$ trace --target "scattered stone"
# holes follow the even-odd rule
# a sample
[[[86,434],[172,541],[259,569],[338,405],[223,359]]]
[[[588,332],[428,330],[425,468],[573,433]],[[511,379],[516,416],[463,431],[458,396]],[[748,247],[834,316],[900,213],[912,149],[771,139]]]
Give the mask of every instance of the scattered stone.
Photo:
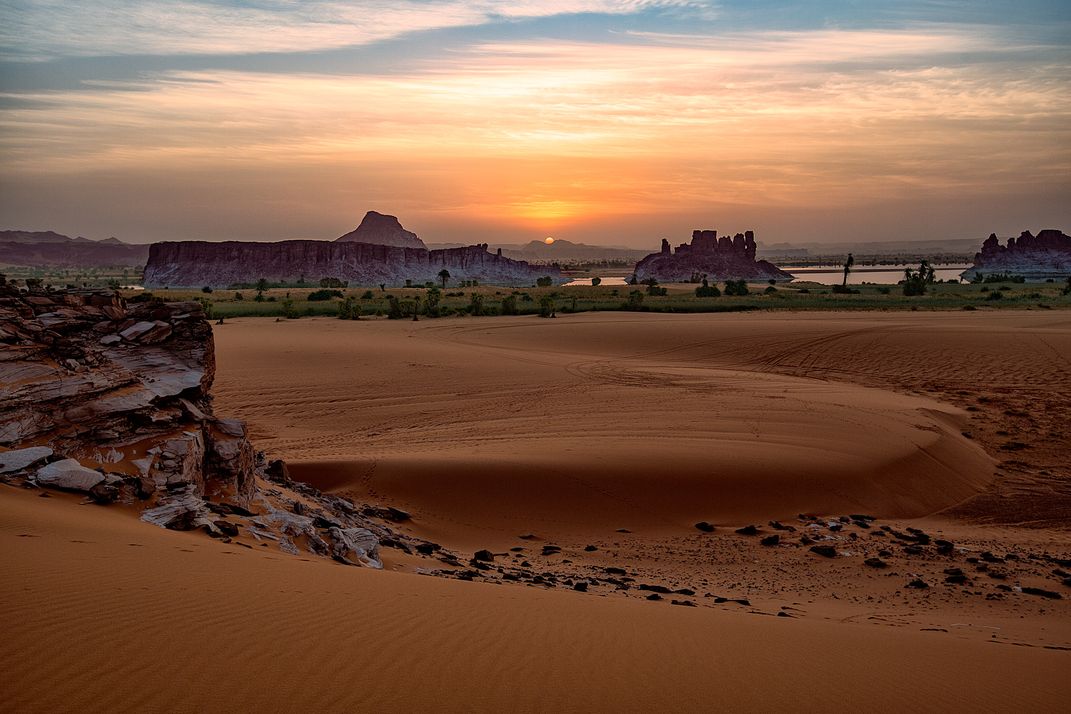
[[[696,603],[692,601],[686,600],[680,600],[675,599],[671,600],[671,605],[691,607],[697,607]]]
[[[651,593],[653,594],[647,596],[646,599],[650,601],[659,601],[663,599],[660,594],[655,593]]]
[[[886,568],[888,564],[880,558],[876,557],[870,557],[865,560],[864,564],[870,567],[879,569]]]
[[[113,503],[120,497],[120,490],[116,485],[101,481],[89,489],[89,494],[95,503],[104,505]]]
[[[754,525],[748,525],[741,528],[735,530],[735,533],[742,535],[751,536],[758,534],[758,528]]]
[[[597,546],[591,545],[587,545],[584,549],[585,552],[594,552],[598,550]]]
[[[215,520],[213,523],[222,533],[230,537],[237,537],[239,534],[239,528],[237,525],[225,520]]]
[[[589,585],[587,581],[578,581],[573,584],[573,589],[580,592],[588,592],[588,585]]]
[[[440,550],[441,546],[438,544],[430,542],[423,542],[416,545],[415,548],[417,552],[423,555],[430,555]]]
[[[474,561],[490,562],[494,562],[494,554],[488,550],[484,549],[475,552],[473,556]]]
[[[954,545],[951,541],[940,539],[936,539],[934,542],[936,549],[939,554],[946,555],[951,554],[954,549]]]
[[[929,585],[924,581],[920,579],[914,579],[907,584],[906,587],[917,589],[928,589]]]
[[[703,532],[709,533],[714,531],[715,527],[707,521],[702,521],[695,524],[695,528]]]
[[[815,545],[810,547],[810,551],[827,558],[835,558],[837,555],[837,551],[833,546],[825,545]]]
[[[780,542],[780,535],[776,534],[772,534],[761,539],[761,545],[770,547],[777,546]]]

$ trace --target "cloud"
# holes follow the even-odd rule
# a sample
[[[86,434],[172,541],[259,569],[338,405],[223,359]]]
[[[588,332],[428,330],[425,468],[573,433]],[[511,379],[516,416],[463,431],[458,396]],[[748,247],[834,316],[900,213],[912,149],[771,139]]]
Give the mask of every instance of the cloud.
[[[356,2],[275,0],[245,3],[230,3],[187,0],[20,0],[3,6],[0,43],[7,58],[40,59],[62,56],[206,54],[214,55],[313,51],[366,44],[420,31],[478,25],[491,22],[590,13],[622,15],[655,10],[692,11],[708,16],[714,7],[709,3],[692,0],[525,0],[516,3],[506,0],[360,0]]]

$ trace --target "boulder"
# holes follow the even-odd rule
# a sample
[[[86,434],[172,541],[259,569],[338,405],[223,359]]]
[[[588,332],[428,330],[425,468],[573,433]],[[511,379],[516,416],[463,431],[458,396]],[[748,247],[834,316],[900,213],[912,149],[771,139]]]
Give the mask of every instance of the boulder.
[[[38,446],[11,450],[0,454],[0,474],[23,470],[35,464],[40,461],[53,455],[53,449],[46,447]]]
[[[104,475],[97,471],[84,467],[76,459],[65,459],[48,464],[38,469],[35,476],[35,480],[39,485],[63,489],[87,492],[105,479]]]

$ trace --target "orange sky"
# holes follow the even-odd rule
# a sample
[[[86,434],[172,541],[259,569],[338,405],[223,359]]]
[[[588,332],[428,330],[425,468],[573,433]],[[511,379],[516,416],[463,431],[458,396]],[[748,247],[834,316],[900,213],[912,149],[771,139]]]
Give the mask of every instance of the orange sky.
[[[594,11],[580,0],[553,12],[544,4],[505,20],[473,3],[443,3],[437,20],[422,6],[378,5],[387,38],[344,33],[359,20],[279,23],[267,34],[255,31],[267,20],[236,6],[212,34],[172,14],[177,36],[102,28],[97,47],[31,34],[5,40],[8,58],[2,65],[0,212],[5,227],[56,230],[98,238],[115,235],[127,240],[332,238],[352,228],[368,208],[396,214],[427,241],[520,242],[549,235],[595,243],[647,246],[702,226],[730,232],[751,228],[767,241],[967,237],[1048,227],[1069,228],[1071,99],[1066,45],[990,22],[878,21],[847,27],[825,23],[723,22],[726,9],[706,4],[595,3]],[[53,9],[49,18],[62,30],[63,4],[40,3]],[[209,4],[181,3],[186,11],[214,12]],[[73,67],[79,81],[64,84],[64,69]]]

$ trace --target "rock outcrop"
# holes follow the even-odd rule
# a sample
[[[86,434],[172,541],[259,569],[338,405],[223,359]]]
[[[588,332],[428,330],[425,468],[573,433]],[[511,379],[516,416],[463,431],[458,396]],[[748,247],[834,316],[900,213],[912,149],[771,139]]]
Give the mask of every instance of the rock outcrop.
[[[151,247],[144,275],[145,287],[222,287],[254,283],[262,277],[270,282],[294,284],[302,280],[315,284],[323,278],[334,278],[349,282],[349,286],[404,285],[408,279],[415,284],[439,281],[438,273],[446,268],[452,281],[476,279],[482,283],[512,286],[530,286],[540,276],[561,277],[557,268],[542,266],[534,267],[523,261],[510,260],[499,253],[489,253],[486,244],[439,250],[430,250],[354,242],[294,240],[274,243],[229,241],[216,243],[192,241],[155,243]]]
[[[682,244],[672,249],[668,240],[663,238],[660,251],[647,256],[637,263],[635,270],[636,278],[641,281],[651,278],[664,282],[679,282],[696,280],[699,275],[714,281],[727,280],[768,280],[787,281],[794,277],[766,261],[756,261],[757,247],[753,232],[737,233],[734,237],[724,236],[718,237],[716,230],[694,230],[690,244]]]
[[[176,530],[202,529],[216,538],[260,541],[292,554],[304,550],[348,564],[380,567],[379,542],[408,550],[423,543],[378,524],[375,507],[367,517],[351,502],[290,480],[283,462],[268,462],[254,450],[242,422],[213,415],[209,391],[215,374],[212,332],[199,302],[126,302],[116,293],[19,289],[0,276],[0,484],[78,492],[97,503],[124,503],[139,510],[143,521]]]
[[[960,275],[969,281],[980,275],[1005,274],[1022,277],[1031,280],[1060,279],[1071,276],[1071,237],[1058,230],[1046,228],[1036,236],[1025,230],[1018,238],[1009,238],[1004,246],[1000,245],[1000,240],[993,233],[983,243],[980,251],[974,256],[974,265]]]
[[[353,231],[337,238],[335,242],[354,242],[410,248],[426,249],[424,242],[414,233],[403,228],[396,216],[381,214],[375,211],[368,211],[357,228]]]

